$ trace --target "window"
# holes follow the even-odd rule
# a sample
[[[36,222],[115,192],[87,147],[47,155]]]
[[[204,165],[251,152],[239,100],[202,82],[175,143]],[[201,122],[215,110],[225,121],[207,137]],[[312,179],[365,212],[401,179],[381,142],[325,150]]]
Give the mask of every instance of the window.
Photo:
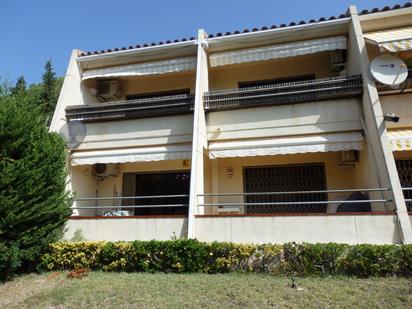
[[[244,192],[248,193],[257,192],[278,192],[299,191],[326,190],[326,178],[324,164],[291,165],[271,167],[257,167],[244,169]],[[290,213],[321,213],[326,212],[327,204],[315,204],[295,205],[251,205],[246,207],[246,212],[249,214]],[[327,201],[327,193],[312,193],[310,194],[291,194],[269,195],[247,195],[245,199],[247,203],[293,202]]]
[[[176,172],[144,173],[125,173],[123,179],[123,196],[149,196],[172,195],[189,195],[190,179],[190,173],[186,171],[178,171]],[[188,206],[169,207],[147,207],[151,205],[172,205],[181,204],[188,205],[189,197],[173,197],[151,198],[123,200],[123,205],[141,205],[145,207],[134,209],[134,215],[187,215],[188,211]]]

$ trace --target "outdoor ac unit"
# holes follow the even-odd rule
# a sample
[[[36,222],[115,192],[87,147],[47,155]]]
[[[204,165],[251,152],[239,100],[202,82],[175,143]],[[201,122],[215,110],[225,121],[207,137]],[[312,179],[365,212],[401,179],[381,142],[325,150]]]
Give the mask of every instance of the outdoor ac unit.
[[[354,166],[358,161],[359,163],[359,152],[355,150],[351,150],[347,151],[341,151],[341,158],[340,165],[343,166]]]
[[[92,175],[95,177],[101,177],[99,178],[105,177],[112,176],[116,177],[118,173],[118,166],[117,164],[113,164],[97,163],[92,166]]]
[[[97,81],[97,96],[100,100],[105,101],[118,100],[121,98],[121,94],[120,83],[118,80],[101,80]]]

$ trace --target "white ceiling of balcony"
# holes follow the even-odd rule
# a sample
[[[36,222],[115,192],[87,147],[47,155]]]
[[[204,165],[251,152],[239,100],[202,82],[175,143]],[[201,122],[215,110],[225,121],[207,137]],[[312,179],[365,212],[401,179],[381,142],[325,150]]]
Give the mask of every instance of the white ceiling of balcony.
[[[405,28],[401,28],[382,31],[372,32],[364,34],[364,38],[368,41],[379,46],[379,48],[383,51],[395,52],[399,51],[410,50],[412,49],[412,27],[407,27]]]
[[[412,150],[412,130],[396,130],[392,131],[388,131],[388,135],[392,150],[395,151],[408,151]]]
[[[262,61],[281,58],[285,58],[333,50],[342,49],[346,49],[346,37],[342,36],[337,36],[333,37],[330,37],[283,44],[279,44],[263,47],[246,49],[231,51],[214,53],[210,55],[210,63],[211,67],[215,67],[220,66],[250,62]]]
[[[148,147],[134,148],[111,150],[88,151],[74,152],[71,156],[71,165],[75,166],[80,165],[90,165],[98,163],[124,163],[137,162],[160,161],[166,160],[189,159],[191,158],[191,145],[168,145],[166,146]]]
[[[184,57],[182,58],[177,58],[158,61],[148,62],[126,65],[86,70],[84,71],[82,76],[82,80],[97,78],[119,77],[136,76],[152,75],[179,72],[192,71],[196,69],[196,57]]]
[[[243,157],[258,156],[279,155],[303,153],[325,152],[355,150],[361,150],[363,138],[360,132],[346,132],[344,133],[336,133],[312,135],[295,137],[285,137],[265,139],[258,139],[238,141],[227,141],[211,142],[209,145],[209,156],[211,159],[231,157]]]

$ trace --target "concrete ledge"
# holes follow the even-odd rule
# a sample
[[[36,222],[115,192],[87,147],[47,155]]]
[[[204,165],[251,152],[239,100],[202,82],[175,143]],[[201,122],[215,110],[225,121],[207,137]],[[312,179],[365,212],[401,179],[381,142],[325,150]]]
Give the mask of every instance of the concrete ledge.
[[[200,216],[196,217],[196,238],[203,241],[229,241],[239,243],[268,243],[305,242],[313,243],[322,242],[331,242],[355,244],[363,243],[382,244],[388,244],[401,243],[398,225],[395,215],[391,214],[379,215],[354,215],[345,214],[333,216],[328,215],[316,216],[232,216],[234,215],[212,217],[208,216]]]
[[[178,238],[187,236],[187,217],[157,218],[151,217],[139,218],[137,217],[133,218],[127,217],[123,218],[115,217],[103,217],[93,218],[87,217],[80,220],[74,219],[69,219],[66,225],[64,239],[68,240],[72,238],[77,229],[80,231],[86,240],[97,241],[97,240],[116,241],[149,240],[169,240],[174,237]],[[103,220],[109,218],[109,220]]]

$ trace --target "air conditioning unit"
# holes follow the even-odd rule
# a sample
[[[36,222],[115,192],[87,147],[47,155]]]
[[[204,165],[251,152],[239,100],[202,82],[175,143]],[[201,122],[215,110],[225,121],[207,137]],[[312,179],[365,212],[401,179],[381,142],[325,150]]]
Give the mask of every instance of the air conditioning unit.
[[[97,83],[97,92],[96,96],[102,101],[109,101],[118,100],[121,98],[121,94],[120,81],[118,80],[98,80]]]
[[[110,176],[116,177],[117,176],[119,171],[118,164],[113,164],[97,163],[92,166],[92,176],[102,178]]]
[[[357,163],[359,162],[359,152],[355,150],[350,150],[348,151],[341,151],[341,157],[340,164],[338,165],[345,166],[353,166]]]

